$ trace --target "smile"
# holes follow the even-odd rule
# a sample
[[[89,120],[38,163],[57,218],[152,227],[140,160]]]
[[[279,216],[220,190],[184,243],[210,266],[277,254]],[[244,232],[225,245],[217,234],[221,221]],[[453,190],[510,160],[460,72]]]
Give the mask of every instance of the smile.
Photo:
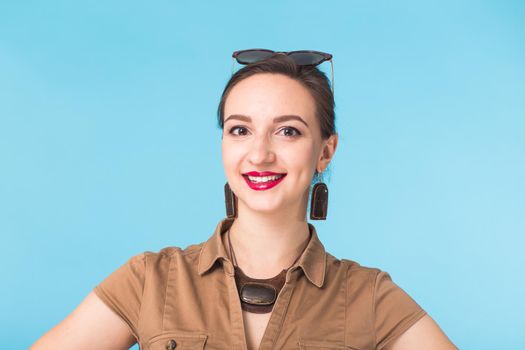
[[[243,173],[243,177],[250,188],[254,190],[267,190],[274,187],[278,184],[285,178],[286,174],[280,174],[261,176],[255,176],[244,174]]]

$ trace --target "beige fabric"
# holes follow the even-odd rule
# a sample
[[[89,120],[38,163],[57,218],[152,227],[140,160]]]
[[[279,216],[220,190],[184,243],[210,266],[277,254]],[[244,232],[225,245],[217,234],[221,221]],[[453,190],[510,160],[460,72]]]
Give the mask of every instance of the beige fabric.
[[[223,236],[234,220],[226,218],[219,222],[213,235],[205,242],[188,246],[185,250],[178,247],[167,247],[157,252],[146,251],[131,258],[94,288],[94,292],[117,314],[126,322],[137,339],[141,349],[156,350],[166,349],[166,344],[173,339],[177,344],[176,349],[246,349],[241,307],[233,273],[233,266],[226,251]],[[260,346],[261,350],[282,349],[349,349],[362,350],[381,349],[427,313],[413,299],[391,280],[389,274],[376,268],[364,267],[353,261],[345,259],[340,260],[326,252],[312,224],[308,223],[311,234],[309,244],[298,262],[288,270],[285,284],[278,297]]]

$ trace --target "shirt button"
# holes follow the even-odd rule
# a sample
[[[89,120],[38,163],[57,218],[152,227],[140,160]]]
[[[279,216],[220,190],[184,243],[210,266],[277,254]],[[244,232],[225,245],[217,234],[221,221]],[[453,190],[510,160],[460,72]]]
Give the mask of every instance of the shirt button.
[[[170,339],[172,340],[169,340],[166,346],[166,350],[174,350],[176,348],[177,344],[175,340],[174,339]]]

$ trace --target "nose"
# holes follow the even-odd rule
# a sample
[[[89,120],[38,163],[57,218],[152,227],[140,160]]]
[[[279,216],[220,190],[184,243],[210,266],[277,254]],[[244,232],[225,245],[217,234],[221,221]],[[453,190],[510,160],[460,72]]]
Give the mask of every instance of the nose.
[[[251,145],[251,148],[248,156],[249,160],[252,164],[257,165],[271,163],[275,161],[275,153],[273,150],[271,143],[266,136],[258,136],[260,137],[255,137]]]

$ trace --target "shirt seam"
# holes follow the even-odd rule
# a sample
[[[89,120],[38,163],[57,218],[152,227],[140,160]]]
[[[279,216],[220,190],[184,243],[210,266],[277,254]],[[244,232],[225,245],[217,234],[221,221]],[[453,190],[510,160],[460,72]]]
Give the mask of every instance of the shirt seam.
[[[147,273],[147,258],[148,254],[147,252],[143,252],[143,256],[142,261],[144,265],[144,281],[143,281],[139,307],[137,323],[137,344],[141,344],[140,334],[142,333],[141,331],[142,323],[141,321],[143,312],[142,311],[144,295],[146,287]]]
[[[372,326],[374,335],[374,342],[376,349],[377,347],[377,331],[375,326],[376,324],[376,292],[377,288],[378,278],[381,272],[379,269],[375,277],[375,281],[373,284],[373,289],[372,296],[373,294],[372,303],[372,316],[373,322]]]
[[[170,279],[169,276],[171,275],[172,263],[172,258],[170,255],[170,258],[168,270],[166,278],[166,284],[164,296],[164,303],[163,307],[162,314],[161,331],[164,332],[165,328],[164,329],[165,314],[167,302],[167,292],[169,284]]]
[[[272,348],[274,348],[277,341],[277,339],[281,333],[282,329],[283,329],[283,325],[287,316],[287,312],[292,298],[295,290],[297,281],[296,281],[292,284],[290,284],[290,295],[284,308],[283,311],[282,317],[279,325],[277,333],[275,334],[274,335],[272,342]],[[264,333],[263,336],[264,338]]]
[[[345,306],[344,327],[344,345],[347,346],[348,337],[347,339],[348,333],[348,329],[347,327],[348,323],[347,319],[348,309],[348,302],[349,298],[348,291],[348,275],[350,270],[351,264],[346,262],[347,268],[345,282]]]

